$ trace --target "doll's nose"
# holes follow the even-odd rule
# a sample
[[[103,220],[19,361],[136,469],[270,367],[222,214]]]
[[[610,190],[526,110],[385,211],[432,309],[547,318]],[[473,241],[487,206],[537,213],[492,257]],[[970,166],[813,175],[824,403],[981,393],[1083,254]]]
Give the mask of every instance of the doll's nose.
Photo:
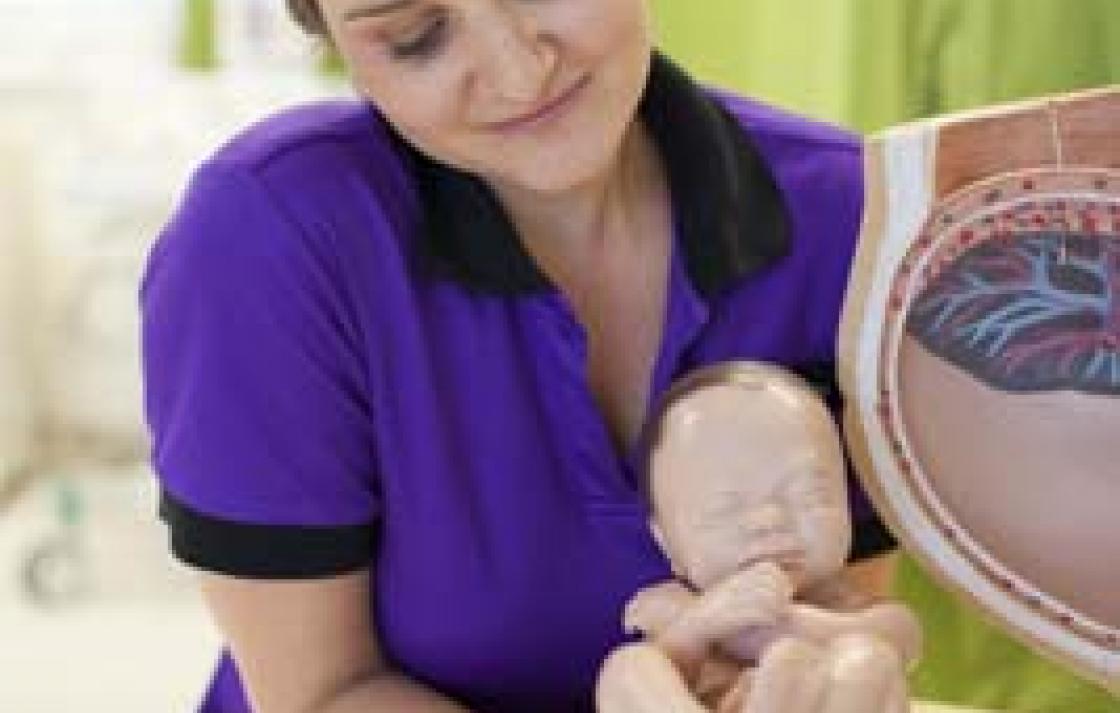
[[[771,534],[786,530],[787,521],[785,509],[776,503],[768,503],[751,510],[745,515],[747,529],[754,534]]]

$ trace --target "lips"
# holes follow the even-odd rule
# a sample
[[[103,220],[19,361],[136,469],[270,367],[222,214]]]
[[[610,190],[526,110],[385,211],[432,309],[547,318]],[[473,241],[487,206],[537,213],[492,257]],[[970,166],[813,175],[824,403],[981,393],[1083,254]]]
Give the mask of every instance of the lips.
[[[745,557],[739,560],[739,568],[748,569],[752,566],[769,561],[777,564],[787,570],[801,568],[806,552],[802,549],[778,549]]]
[[[562,94],[530,113],[520,117],[494,124],[493,128],[500,131],[508,131],[527,127],[549,119],[567,107],[575,96],[588,83],[589,77],[585,76],[566,90]]]
[[[765,561],[771,561],[776,563],[784,569],[796,568],[802,564],[806,556],[805,548],[798,538],[791,533],[780,530],[775,530],[763,536],[756,536],[743,551],[738,561],[738,566],[743,569]]]

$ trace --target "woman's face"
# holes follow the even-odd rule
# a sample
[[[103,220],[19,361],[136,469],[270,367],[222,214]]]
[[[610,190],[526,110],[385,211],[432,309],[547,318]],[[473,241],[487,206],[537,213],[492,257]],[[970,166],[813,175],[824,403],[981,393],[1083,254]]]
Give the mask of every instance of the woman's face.
[[[506,184],[542,192],[559,192],[601,175],[615,156],[632,121],[646,83],[652,47],[651,22],[646,0],[319,0],[331,34],[349,68],[355,85],[412,145],[434,159],[482,177],[499,186]]]

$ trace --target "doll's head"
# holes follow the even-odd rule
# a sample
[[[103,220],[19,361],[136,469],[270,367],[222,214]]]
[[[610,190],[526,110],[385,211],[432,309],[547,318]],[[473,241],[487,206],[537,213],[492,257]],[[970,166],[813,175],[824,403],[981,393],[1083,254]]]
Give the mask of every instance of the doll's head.
[[[662,401],[648,436],[647,482],[656,532],[677,574],[702,590],[736,570],[764,560],[777,562],[792,575],[798,587],[815,583],[839,571],[847,558],[851,537],[845,485],[845,464],[836,425],[820,397],[799,377],[772,365],[735,361],[698,370],[673,386]]]

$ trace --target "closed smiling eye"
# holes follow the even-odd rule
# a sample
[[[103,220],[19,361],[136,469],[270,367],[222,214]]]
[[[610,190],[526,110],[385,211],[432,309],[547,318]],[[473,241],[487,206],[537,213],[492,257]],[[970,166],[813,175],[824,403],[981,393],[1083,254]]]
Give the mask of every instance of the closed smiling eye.
[[[446,15],[441,15],[426,24],[423,29],[409,39],[399,42],[390,43],[390,52],[395,59],[408,59],[429,57],[435,54],[445,42],[449,31],[450,21]]]
[[[814,472],[813,474],[791,479],[791,483],[787,488],[786,494],[789,501],[799,507],[833,507],[840,504],[833,490],[829,485],[824,474],[819,472]]]

